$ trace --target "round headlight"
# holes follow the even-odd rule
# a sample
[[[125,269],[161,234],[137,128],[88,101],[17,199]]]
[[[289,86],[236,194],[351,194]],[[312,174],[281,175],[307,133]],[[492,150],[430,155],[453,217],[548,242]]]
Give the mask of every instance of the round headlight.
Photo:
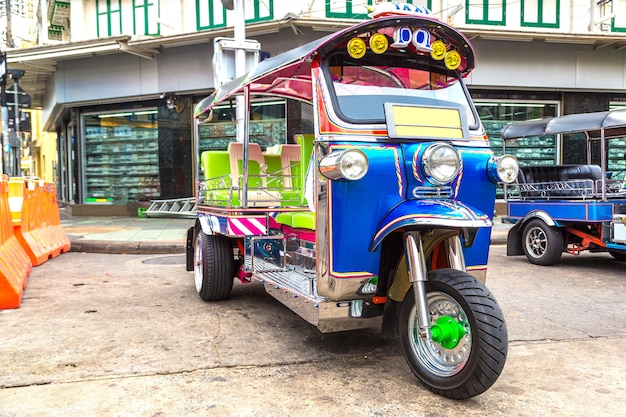
[[[346,179],[353,180],[357,180],[363,177],[366,173],[368,169],[368,161],[366,156],[361,150],[353,149],[345,152],[340,160],[339,167],[342,174]]]
[[[441,143],[433,145],[426,149],[422,157],[422,162],[424,171],[431,181],[438,184],[443,184],[448,183],[456,177],[460,169],[461,161],[460,155],[451,145]]]
[[[338,152],[333,152],[320,160],[320,173],[331,180],[359,180],[367,173],[369,166],[368,158],[363,151],[354,148]]]
[[[507,184],[513,183],[516,179],[518,175],[519,171],[519,165],[517,160],[515,156],[511,155],[504,155],[498,159],[496,169],[497,175],[500,181]]]

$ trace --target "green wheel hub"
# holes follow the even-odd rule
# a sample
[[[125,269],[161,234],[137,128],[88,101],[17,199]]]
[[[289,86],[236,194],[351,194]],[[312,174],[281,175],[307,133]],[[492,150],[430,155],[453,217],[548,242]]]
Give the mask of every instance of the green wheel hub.
[[[452,349],[458,346],[461,339],[467,332],[463,325],[462,325],[453,318],[449,316],[441,316],[431,328],[431,332],[432,340],[438,343],[443,347],[447,349]]]

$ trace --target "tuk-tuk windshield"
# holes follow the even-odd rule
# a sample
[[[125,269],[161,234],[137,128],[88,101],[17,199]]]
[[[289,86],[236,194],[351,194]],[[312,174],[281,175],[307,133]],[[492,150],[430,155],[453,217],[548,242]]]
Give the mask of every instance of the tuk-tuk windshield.
[[[339,115],[351,123],[385,123],[384,103],[402,103],[427,106],[452,107],[461,109],[469,126],[476,127],[478,123],[476,115],[463,83],[456,73],[434,66],[415,66],[415,60],[408,60],[404,57],[397,57],[392,64],[386,59],[353,60],[341,54],[331,57],[327,69],[332,83],[332,90]]]

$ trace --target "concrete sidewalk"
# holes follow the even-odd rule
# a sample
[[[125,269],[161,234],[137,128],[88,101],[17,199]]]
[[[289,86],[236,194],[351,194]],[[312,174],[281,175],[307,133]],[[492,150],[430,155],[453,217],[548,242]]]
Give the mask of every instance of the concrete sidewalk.
[[[72,245],[71,251],[93,253],[132,254],[154,254],[185,253],[187,229],[194,224],[195,219],[183,218],[148,218],[126,217],[73,217],[68,219],[61,220],[61,224],[70,240]]]
[[[155,254],[184,253],[186,245],[186,230],[194,224],[195,219],[183,218],[92,217],[74,217],[60,221],[72,244],[72,252],[127,254]],[[495,217],[491,244],[505,244],[508,231],[512,225],[502,223],[501,218]]]

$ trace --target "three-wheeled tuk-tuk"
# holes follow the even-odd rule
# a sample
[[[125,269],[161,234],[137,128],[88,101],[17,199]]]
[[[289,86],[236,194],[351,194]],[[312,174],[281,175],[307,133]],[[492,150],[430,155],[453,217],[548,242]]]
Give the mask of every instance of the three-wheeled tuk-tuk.
[[[503,143],[531,137],[566,134],[583,134],[586,139],[586,164],[575,165],[521,166],[516,184],[506,186],[507,217],[516,224],[509,232],[507,243],[507,254],[511,256],[525,254],[530,262],[540,265],[550,265],[558,262],[563,252],[577,254],[584,250],[609,252],[617,261],[626,261],[626,191],[625,184],[626,164],[625,155],[617,155],[609,145],[612,140],[616,144],[626,145],[626,109],[610,111],[568,115],[552,118],[515,123],[505,127],[502,133]],[[609,151],[617,163],[609,170]],[[592,153],[599,154],[599,165],[593,164]],[[621,146],[615,149],[621,151]]]
[[[495,382],[504,367],[508,344],[505,320],[497,302],[484,285],[497,182],[513,182],[517,174],[517,160],[512,156],[494,157],[463,79],[474,67],[474,52],[467,38],[452,27],[432,17],[427,10],[408,4],[382,3],[369,20],[258,63],[246,76],[225,84],[195,107],[195,145],[197,152],[197,220],[187,236],[187,269],[194,272],[196,288],[203,301],[226,300],[233,287],[233,279],[262,281],[267,292],[325,333],[375,326],[398,337],[410,368],[433,392],[459,400],[481,394]],[[237,141],[233,117],[236,105],[245,109],[242,137]]]

